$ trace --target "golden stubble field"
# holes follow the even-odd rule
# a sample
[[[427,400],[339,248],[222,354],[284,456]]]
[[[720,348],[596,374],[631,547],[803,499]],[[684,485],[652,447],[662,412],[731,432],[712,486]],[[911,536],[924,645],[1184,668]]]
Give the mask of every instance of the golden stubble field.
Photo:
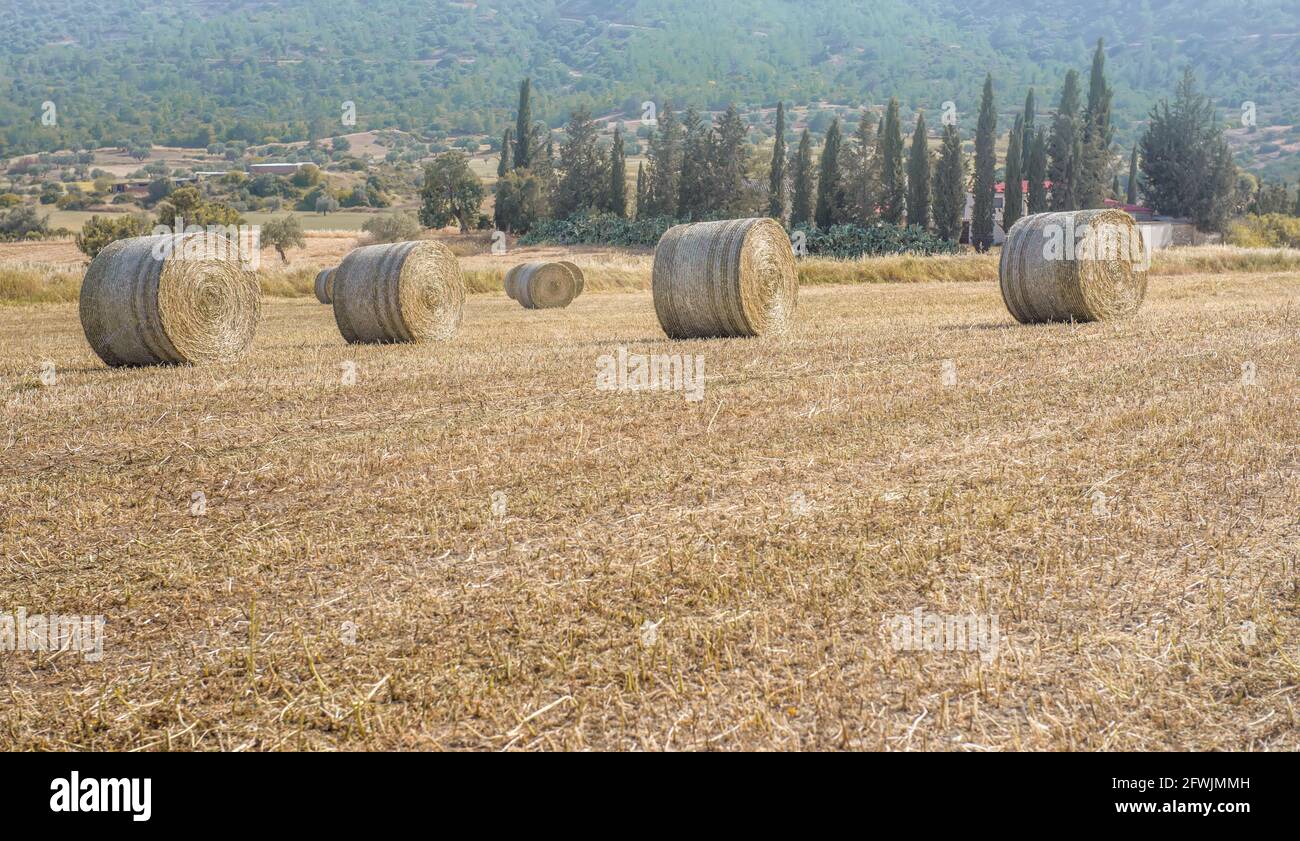
[[[586,294],[565,310],[526,312],[500,295],[471,295],[460,336],[441,346],[346,347],[327,309],[308,300],[270,299],[252,357],[225,367],[108,371],[87,349],[72,304],[0,308],[0,610],[106,616],[103,660],[87,663],[76,653],[0,652],[0,747],[12,749],[944,749],[1300,749],[1300,387],[1300,275],[1257,273],[1155,277],[1142,316],[1121,324],[1016,326],[989,282],[810,287],[801,292],[797,331],[784,339],[666,342],[646,291]],[[621,393],[596,389],[599,358],[619,351],[703,356],[703,400],[675,392]],[[919,608],[925,615],[997,617],[994,651],[895,651],[889,623]],[[44,360],[55,363],[56,383],[40,385]]]

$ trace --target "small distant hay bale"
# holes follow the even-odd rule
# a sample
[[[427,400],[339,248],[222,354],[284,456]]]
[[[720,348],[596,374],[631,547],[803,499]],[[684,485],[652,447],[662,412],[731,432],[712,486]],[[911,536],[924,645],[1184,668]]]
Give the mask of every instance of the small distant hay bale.
[[[87,339],[95,353],[109,366],[131,366],[225,362],[241,357],[252,343],[261,314],[259,280],[240,257],[237,243],[211,231],[128,238],[108,244],[92,261],[82,282],[79,304],[80,319]]]
[[[1128,213],[1112,209],[1037,214],[1021,218],[1009,231],[998,266],[1002,297],[1013,317],[1022,324],[1067,321],[1084,322],[1122,318],[1135,314],[1143,302],[1147,284],[1148,257],[1140,228]]]
[[[466,294],[462,273],[457,259],[448,247],[431,239],[360,247],[351,251],[333,271],[331,276],[334,313],[340,332],[348,343],[424,342],[449,339],[456,333],[461,322]]]
[[[513,267],[507,271],[504,277],[503,284],[504,289],[508,297],[516,300],[515,279],[521,264]]]
[[[333,288],[332,278],[333,268],[326,268],[319,272],[315,280],[315,294],[318,300],[322,304],[331,304]]]
[[[558,262],[528,262],[515,267],[508,274],[513,277],[509,291],[513,291],[512,296],[528,309],[557,308],[567,307],[578,294],[580,271],[576,277],[573,270]]]
[[[678,225],[668,230],[657,244],[652,271],[653,296],[659,323],[670,338],[742,337],[783,334],[790,328],[797,303],[798,284],[794,256],[788,235],[781,225],[768,217]]]
[[[585,287],[585,278],[582,269],[576,264],[570,261],[558,261],[558,264],[568,269],[575,278],[577,290],[574,297],[580,296]]]

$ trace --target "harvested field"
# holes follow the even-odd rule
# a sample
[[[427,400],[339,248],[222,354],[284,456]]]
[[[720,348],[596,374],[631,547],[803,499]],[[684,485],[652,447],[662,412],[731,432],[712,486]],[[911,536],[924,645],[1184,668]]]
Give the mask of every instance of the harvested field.
[[[0,592],[30,613],[102,614],[106,619],[103,660],[87,663],[76,652],[0,654],[0,747],[76,749],[636,748],[1119,749],[1300,749],[1300,275],[1274,272],[1151,277],[1146,304],[1135,319],[1086,325],[1017,326],[1003,305],[991,282],[805,286],[792,332],[781,339],[665,341],[648,291],[584,294],[565,310],[525,311],[503,294],[471,296],[457,337],[437,346],[345,346],[328,309],[307,298],[267,301],[251,355],[231,365],[110,371],[85,346],[74,303],[0,308]],[[601,360],[626,351],[703,357],[703,400],[674,391],[619,392],[594,387]],[[898,651],[886,628],[912,613],[997,618],[995,651]]]

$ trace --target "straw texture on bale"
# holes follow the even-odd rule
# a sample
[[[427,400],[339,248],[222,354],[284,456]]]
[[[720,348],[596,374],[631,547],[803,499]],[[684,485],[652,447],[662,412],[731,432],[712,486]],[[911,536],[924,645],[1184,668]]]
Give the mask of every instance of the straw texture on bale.
[[[526,308],[533,309],[566,307],[576,297],[579,287],[574,272],[563,264],[551,262],[531,262],[522,264],[511,270],[513,297]]]
[[[1067,321],[1085,322],[1127,317],[1136,313],[1144,299],[1147,283],[1147,264],[1141,230],[1130,215],[1120,210],[1105,209],[1037,214],[1021,218],[1008,233],[998,266],[1001,294],[1011,314],[1020,323]]]
[[[655,308],[661,326],[670,338],[741,337],[782,334],[790,328],[797,303],[798,284],[794,256],[788,235],[779,223],[767,217],[679,225],[669,229],[658,242],[653,263],[652,283]]]
[[[332,276],[333,268],[328,268],[319,272],[315,280],[315,294],[319,302],[323,304],[332,304]]]
[[[359,247],[349,253],[331,274],[333,308],[339,330],[348,343],[417,342],[449,339],[456,333],[461,322],[465,299],[465,288],[460,267],[453,253],[442,243],[424,240]]]
[[[568,269],[574,277],[576,284],[576,290],[575,297],[581,294],[585,287],[585,279],[581,268],[571,261],[558,261],[558,264]]]
[[[235,244],[219,234],[203,232],[159,235],[119,240],[108,245],[93,259],[82,282],[79,304],[80,318],[88,342],[99,357],[109,366],[227,362],[244,354],[252,342],[260,316],[260,290],[256,276],[242,261]]]

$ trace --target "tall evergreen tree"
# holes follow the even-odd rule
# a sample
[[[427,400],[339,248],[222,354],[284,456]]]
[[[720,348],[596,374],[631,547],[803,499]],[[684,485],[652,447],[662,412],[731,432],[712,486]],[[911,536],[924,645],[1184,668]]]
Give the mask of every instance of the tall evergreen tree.
[[[1172,106],[1164,99],[1152,110],[1147,128],[1140,141],[1140,166],[1142,190],[1147,200],[1156,211],[1169,215],[1190,217],[1202,230],[1221,230],[1229,213],[1237,180],[1236,168],[1220,127],[1216,122],[1214,106],[1209,99],[1198,92],[1194,76],[1188,68],[1178,86]]]
[[[1016,120],[1010,133],[1005,167],[1003,225],[1004,231],[1010,231],[1012,225],[1023,215],[1023,195],[1022,191],[1023,161],[1022,145],[1023,141],[1023,115]]]
[[[1082,120],[1081,156],[1077,189],[1079,207],[1094,208],[1102,207],[1113,175],[1113,163],[1110,149],[1113,133],[1111,122],[1111,102],[1113,94],[1106,81],[1104,43],[1099,37],[1093,58],[1087,103]]]
[[[621,125],[615,128],[610,155],[610,175],[605,210],[620,217],[627,217],[626,170],[624,142]]]
[[[636,180],[636,219],[644,218],[642,213],[648,204],[648,182],[645,176],[644,164],[639,161]]]
[[[1045,182],[1047,178],[1047,136],[1044,128],[1038,127],[1032,140],[1025,166],[1025,176],[1027,183],[1028,213],[1033,214],[1045,212],[1049,209]]]
[[[1034,90],[1031,86],[1027,93],[1022,117],[1023,125],[1021,146],[1022,160],[1022,171],[1026,168],[1025,165],[1032,148],[1035,131],[1035,112],[1036,106]]]
[[[1131,151],[1126,198],[1127,204],[1136,206],[1138,198],[1138,159],[1137,144],[1135,143]]]
[[[814,222],[818,228],[828,228],[841,221],[841,211],[843,204],[843,192],[839,172],[841,137],[838,116],[832,122],[826,134],[821,155]]]
[[[709,207],[731,218],[736,218],[745,215],[745,145],[748,129],[736,106],[732,103],[720,118],[712,133],[710,150],[712,158],[705,163],[710,176],[709,192],[711,197]]]
[[[1052,183],[1051,209],[1059,211],[1077,209],[1077,195],[1074,177],[1076,168],[1074,157],[1077,148],[1079,113],[1078,73],[1071,69],[1067,73],[1048,142],[1048,178]]]
[[[869,112],[864,110],[852,139],[845,149],[846,163],[841,167],[846,184],[846,215],[851,222],[864,226],[872,222],[877,214],[876,206],[879,189],[877,166],[875,123]]]
[[[883,131],[880,136],[879,145],[881,160],[881,175],[882,189],[881,214],[884,221],[893,224],[901,224],[905,210],[906,194],[906,182],[903,161],[903,144],[898,102],[896,98],[891,98],[883,118]]]
[[[513,170],[513,149],[512,130],[507,127],[504,132],[502,142],[497,174],[499,178],[504,176],[508,172]]]
[[[526,78],[520,83],[519,98],[515,131],[515,147],[513,161],[515,168],[525,169],[530,167],[532,160],[533,121],[531,115],[530,91],[531,81]]]
[[[696,109],[692,107],[687,110],[682,120],[683,134],[682,160],[678,186],[677,212],[680,217],[689,220],[699,219],[706,215],[714,198],[710,189],[712,132]]]
[[[680,123],[674,114],[669,101],[665,101],[659,114],[657,128],[650,140],[648,154],[649,161],[646,211],[645,216],[660,216],[677,217],[678,186],[682,161],[682,132]]]
[[[805,128],[801,135],[792,166],[793,189],[790,224],[792,228],[807,225],[812,221],[814,195],[812,150],[809,131]]]
[[[931,190],[930,177],[930,163],[924,111],[918,111],[916,123],[910,146],[907,169],[908,185],[906,210],[908,225],[928,229],[930,221]]]
[[[787,154],[785,138],[785,111],[783,102],[779,102],[777,107],[774,145],[769,174],[768,216],[783,222],[785,216],[786,194],[786,183],[785,166]]]
[[[996,112],[994,106],[992,77],[989,73],[984,84],[978,121],[975,145],[974,201],[971,224],[971,241],[978,250],[985,250],[992,245],[993,238],[994,220]]]
[[[953,125],[945,125],[940,156],[936,168],[935,191],[933,205],[935,229],[938,237],[955,242],[960,239],[966,196],[966,181],[961,140],[957,127]]]
[[[604,157],[597,144],[597,129],[589,111],[583,106],[573,112],[565,129],[565,138],[559,153],[561,177],[556,189],[555,210],[557,218],[565,218],[603,205],[609,179]]]

